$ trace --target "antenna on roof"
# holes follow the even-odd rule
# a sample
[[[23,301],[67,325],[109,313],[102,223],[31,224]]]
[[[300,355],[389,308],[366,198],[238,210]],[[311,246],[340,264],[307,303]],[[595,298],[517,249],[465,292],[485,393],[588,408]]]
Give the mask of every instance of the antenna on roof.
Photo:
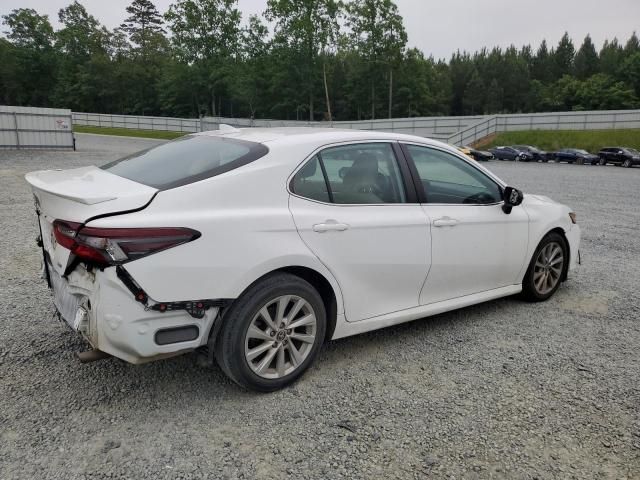
[[[227,124],[219,124],[218,127],[218,131],[223,134],[237,133],[240,132],[240,129],[234,127]]]

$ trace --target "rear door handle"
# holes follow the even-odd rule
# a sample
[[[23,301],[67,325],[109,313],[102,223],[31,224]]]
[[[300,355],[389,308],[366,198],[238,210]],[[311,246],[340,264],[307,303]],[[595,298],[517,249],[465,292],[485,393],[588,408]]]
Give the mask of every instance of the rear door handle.
[[[436,227],[453,227],[457,225],[459,223],[458,220],[448,217],[443,217],[436,220],[434,220],[433,225]]]
[[[334,220],[328,220],[324,223],[322,223],[313,225],[313,231],[319,233],[324,233],[334,231],[340,232],[345,231],[349,228],[349,224],[339,223]]]

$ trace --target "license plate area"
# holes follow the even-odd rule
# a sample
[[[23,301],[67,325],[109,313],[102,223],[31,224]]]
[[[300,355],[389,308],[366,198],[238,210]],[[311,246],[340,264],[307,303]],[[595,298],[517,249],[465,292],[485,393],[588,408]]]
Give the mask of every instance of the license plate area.
[[[84,302],[83,295],[73,294],[67,281],[60,276],[57,272],[50,268],[50,279],[52,287],[53,298],[54,304],[61,316],[72,329],[77,330],[75,323],[78,310]]]

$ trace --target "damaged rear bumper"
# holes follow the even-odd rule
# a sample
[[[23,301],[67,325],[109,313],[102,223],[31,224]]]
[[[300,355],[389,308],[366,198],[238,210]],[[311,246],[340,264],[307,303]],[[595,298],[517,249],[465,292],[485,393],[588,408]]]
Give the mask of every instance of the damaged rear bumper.
[[[129,286],[125,285],[114,268],[88,270],[84,265],[80,264],[64,278],[53,269],[49,269],[55,305],[62,318],[72,329],[82,335],[93,347],[130,363],[137,364],[173,356],[196,349],[207,344],[210,329],[220,309],[212,301],[195,313],[185,310],[195,302],[180,302],[158,303],[146,298],[144,303],[136,299]]]

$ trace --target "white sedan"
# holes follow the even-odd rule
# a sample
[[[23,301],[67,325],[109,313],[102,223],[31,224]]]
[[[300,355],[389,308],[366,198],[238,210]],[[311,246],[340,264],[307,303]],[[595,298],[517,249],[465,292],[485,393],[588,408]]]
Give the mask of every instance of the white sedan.
[[[103,166],[28,173],[26,178],[33,188],[38,216],[45,274],[61,317],[94,347],[81,355],[86,361],[109,355],[135,364],[196,350],[216,361],[228,376],[243,387],[272,392],[297,379],[315,359],[323,342],[393,325],[517,293],[531,301],[544,301],[554,294],[578,260],[580,233],[573,211],[543,196],[524,195],[446,144],[414,136],[332,129],[236,129],[223,126],[220,131],[189,135]]]

